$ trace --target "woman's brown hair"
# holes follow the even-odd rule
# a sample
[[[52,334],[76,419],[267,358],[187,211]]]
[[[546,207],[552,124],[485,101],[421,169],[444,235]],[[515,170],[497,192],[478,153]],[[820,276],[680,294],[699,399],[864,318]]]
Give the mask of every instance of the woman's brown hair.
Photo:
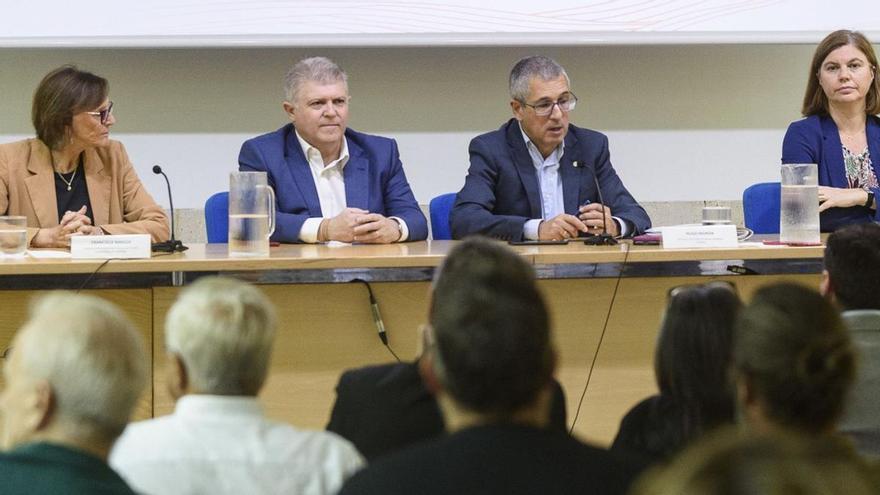
[[[831,52],[844,45],[852,45],[864,54],[871,69],[875,76],[871,82],[871,86],[866,96],[866,114],[873,115],[880,113],[880,82],[876,76],[878,61],[870,41],[860,32],[845,30],[838,30],[828,35],[819,43],[813,56],[808,77],[808,82],[803,102],[802,116],[819,115],[828,115],[828,99],[819,84],[819,70],[822,63]]]
[[[32,121],[38,137],[51,149],[58,149],[63,143],[74,115],[80,112],[93,110],[103,103],[109,92],[109,84],[107,80],[90,72],[82,71],[71,65],[65,65],[52,71],[41,80],[34,94],[32,109]]]

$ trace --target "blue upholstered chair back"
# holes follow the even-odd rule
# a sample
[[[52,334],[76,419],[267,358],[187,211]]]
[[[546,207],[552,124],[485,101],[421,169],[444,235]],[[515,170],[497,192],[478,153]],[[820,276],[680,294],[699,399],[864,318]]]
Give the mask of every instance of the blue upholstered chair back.
[[[447,240],[452,239],[449,217],[451,209],[455,201],[456,193],[447,193],[438,196],[432,199],[429,204],[429,210],[432,233],[432,238],[436,240]]]
[[[225,191],[213,194],[205,203],[205,223],[208,243],[226,243],[228,239],[228,229],[229,193]]]
[[[779,182],[755,183],[743,191],[744,222],[746,227],[752,230],[756,234],[770,234],[779,233],[780,217],[780,207],[781,187]]]

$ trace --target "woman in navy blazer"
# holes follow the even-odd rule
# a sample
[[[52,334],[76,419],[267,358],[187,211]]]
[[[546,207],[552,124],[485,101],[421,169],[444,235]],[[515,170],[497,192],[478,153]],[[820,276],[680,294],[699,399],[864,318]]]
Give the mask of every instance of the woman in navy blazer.
[[[852,223],[862,223],[879,220],[875,196],[879,194],[878,181],[880,174],[880,119],[876,116],[880,111],[880,83],[877,79],[877,58],[870,43],[861,33],[841,29],[828,35],[819,45],[814,54],[801,113],[807,118],[791,123],[783,140],[782,163],[818,163],[818,172],[821,230],[827,232]]]

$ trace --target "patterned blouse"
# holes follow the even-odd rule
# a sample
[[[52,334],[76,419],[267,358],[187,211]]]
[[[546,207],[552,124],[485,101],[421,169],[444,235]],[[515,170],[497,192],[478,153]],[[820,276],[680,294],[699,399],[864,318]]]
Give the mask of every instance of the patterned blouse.
[[[866,190],[878,187],[878,180],[873,170],[870,156],[868,148],[858,154],[852,153],[847,147],[842,145],[846,176],[849,188],[861,188]]]

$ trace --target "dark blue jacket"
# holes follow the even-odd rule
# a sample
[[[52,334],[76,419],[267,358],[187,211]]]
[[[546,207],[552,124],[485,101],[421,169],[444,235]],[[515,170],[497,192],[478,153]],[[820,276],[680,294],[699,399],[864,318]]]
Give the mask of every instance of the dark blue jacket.
[[[790,124],[783,140],[782,155],[782,163],[816,163],[818,167],[818,185],[840,188],[848,188],[839,131],[831,117],[814,115]],[[830,232],[848,224],[863,223],[880,220],[879,212],[863,206],[855,206],[846,208],[832,208],[820,213],[820,229],[824,232]],[[867,116],[866,131],[869,151],[875,175],[880,179],[880,120],[875,116]],[[876,197],[880,195],[880,189],[872,189]],[[858,153],[862,150],[851,150]]]
[[[498,130],[474,138],[469,145],[470,166],[464,187],[458,194],[450,216],[450,222],[453,238],[459,239],[471,234],[482,234],[505,240],[522,240],[523,227],[527,220],[541,218],[541,205],[540,188],[535,169],[516,119],[511,119]],[[562,180],[564,211],[575,216],[579,206],[587,201],[600,202],[592,175],[597,175],[603,196],[613,215],[629,222],[630,235],[642,234],[651,224],[647,214],[626,189],[611,165],[607,137],[600,133],[570,125],[564,141],[564,153],[560,163],[559,173]]]
[[[359,208],[388,217],[395,216],[405,220],[409,233],[409,242],[427,239],[427,221],[412,193],[401,164],[396,142],[392,139],[369,135],[346,129],[350,159],[343,170],[347,207]],[[304,221],[311,217],[323,217],[311,169],[290,123],[276,131],[250,139],[243,144],[239,157],[239,170],[244,171],[263,171],[268,173],[268,180],[276,194],[276,228],[271,240],[283,242],[300,242],[299,234]]]

